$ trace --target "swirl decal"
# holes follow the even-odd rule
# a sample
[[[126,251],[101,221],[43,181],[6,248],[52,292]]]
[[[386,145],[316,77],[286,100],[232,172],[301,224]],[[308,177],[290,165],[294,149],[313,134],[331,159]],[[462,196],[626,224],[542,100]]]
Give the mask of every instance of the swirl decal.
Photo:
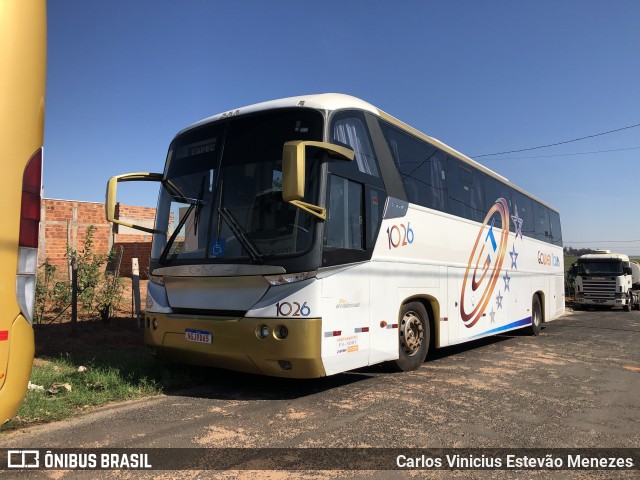
[[[482,316],[490,300],[501,271],[502,265],[506,254],[509,230],[509,209],[506,199],[499,198],[488,212],[478,234],[465,271],[460,301],[460,314],[464,325],[468,328],[473,327]],[[498,229],[495,225],[499,218],[502,228]],[[481,298],[475,303],[475,299],[478,294]]]

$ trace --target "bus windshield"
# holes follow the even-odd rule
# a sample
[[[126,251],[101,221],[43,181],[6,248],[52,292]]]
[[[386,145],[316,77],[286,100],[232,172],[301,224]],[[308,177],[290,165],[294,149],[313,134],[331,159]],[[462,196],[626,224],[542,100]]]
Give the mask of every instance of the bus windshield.
[[[156,229],[167,233],[155,235],[152,256],[163,264],[197,261],[217,262],[238,261],[264,262],[268,257],[300,254],[310,249],[314,238],[316,221],[313,216],[282,200],[282,150],[285,142],[293,140],[322,140],[323,118],[319,112],[306,109],[291,110],[279,110],[207,124],[187,131],[176,138],[170,147],[157,212]],[[307,154],[305,201],[313,203],[317,202],[320,155],[311,151]]]
[[[599,260],[578,261],[580,275],[622,275],[623,269],[622,261],[618,260],[612,260],[609,259],[605,260]]]

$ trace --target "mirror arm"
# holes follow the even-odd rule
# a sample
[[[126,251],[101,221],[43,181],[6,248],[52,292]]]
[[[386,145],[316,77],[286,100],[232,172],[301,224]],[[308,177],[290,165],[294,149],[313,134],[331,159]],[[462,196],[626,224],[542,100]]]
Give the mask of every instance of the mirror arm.
[[[167,233],[158,230],[125,222],[115,218],[117,183],[131,181],[162,181],[163,175],[159,173],[137,172],[138,173],[127,174],[115,176],[110,178],[107,184],[107,189],[105,203],[105,208],[106,218],[109,222],[131,228],[143,231],[147,233],[154,234],[158,233],[160,234]]]
[[[288,202],[299,208],[306,211],[324,221],[327,217],[325,208],[321,207],[298,200],[292,200]]]

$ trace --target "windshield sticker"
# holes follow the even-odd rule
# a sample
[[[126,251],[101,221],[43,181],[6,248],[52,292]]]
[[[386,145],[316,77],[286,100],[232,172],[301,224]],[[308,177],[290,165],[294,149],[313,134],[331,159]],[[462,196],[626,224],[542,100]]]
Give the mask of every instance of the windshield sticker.
[[[210,256],[215,257],[220,257],[224,256],[225,249],[226,243],[226,238],[217,238],[212,241],[211,245],[211,249]]]
[[[276,191],[281,191],[282,189],[282,172],[277,170],[273,170],[272,173],[272,188],[276,188]]]
[[[207,153],[215,152],[217,144],[217,136],[206,140],[194,143],[179,147],[176,152],[176,158],[179,159],[187,157],[199,155]]]
[[[308,133],[309,129],[308,127],[302,126],[302,122],[301,121],[297,121],[296,123],[295,132],[304,133]]]

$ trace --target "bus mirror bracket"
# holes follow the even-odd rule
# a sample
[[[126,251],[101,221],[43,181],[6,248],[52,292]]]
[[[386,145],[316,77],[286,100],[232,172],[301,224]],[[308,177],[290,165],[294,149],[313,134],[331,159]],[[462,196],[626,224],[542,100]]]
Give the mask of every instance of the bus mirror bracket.
[[[354,151],[348,148],[326,142],[308,141],[298,141],[285,142],[283,149],[283,165],[282,188],[283,200],[314,215],[322,220],[326,220],[326,209],[322,207],[301,201],[304,196],[305,183],[306,147],[316,147],[325,150],[331,157],[344,160],[352,161],[355,157]]]
[[[138,172],[128,174],[118,175],[110,178],[107,184],[105,207],[106,218],[109,222],[149,233],[153,234],[158,233],[164,233],[157,230],[146,227],[125,222],[115,218],[117,185],[119,182],[138,181],[151,181],[158,182],[162,181],[163,175],[159,173]]]

